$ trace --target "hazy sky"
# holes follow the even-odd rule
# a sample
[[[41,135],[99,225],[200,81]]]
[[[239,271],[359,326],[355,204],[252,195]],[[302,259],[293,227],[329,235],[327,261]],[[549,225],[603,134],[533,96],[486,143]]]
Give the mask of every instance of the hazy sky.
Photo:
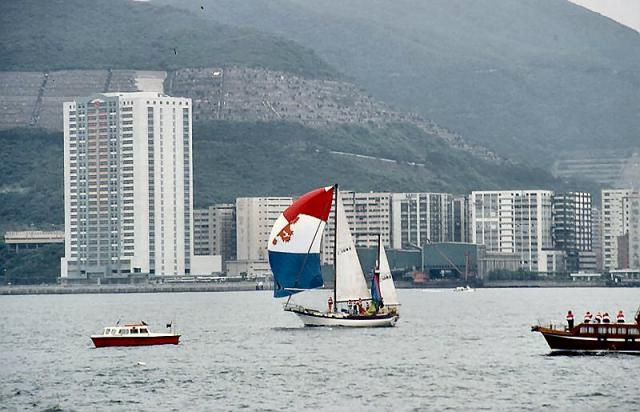
[[[585,7],[593,11],[608,17],[640,32],[640,0],[568,0],[574,3]]]

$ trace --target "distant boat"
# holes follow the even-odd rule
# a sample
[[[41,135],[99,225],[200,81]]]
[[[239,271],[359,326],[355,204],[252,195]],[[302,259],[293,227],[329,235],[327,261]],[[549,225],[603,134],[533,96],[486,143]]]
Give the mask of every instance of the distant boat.
[[[465,287],[457,287],[452,290],[455,292],[474,292],[475,290],[468,285]]]
[[[133,324],[126,324],[123,326],[118,326],[104,327],[102,335],[92,335],[91,338],[96,348],[118,346],[145,346],[171,344],[178,344],[180,335],[173,332],[169,333],[152,333],[145,322]],[[169,328],[173,324],[168,324]]]
[[[274,277],[274,297],[289,297],[283,310],[295,313],[306,326],[383,327],[394,326],[399,318],[397,295],[384,249],[379,238],[378,247],[378,259],[370,290],[367,285],[347,222],[343,204],[339,196],[338,185],[331,187],[320,188],[303,195],[284,211],[275,223],[271,233],[269,245],[269,261]],[[291,298],[294,294],[323,286],[320,263],[320,244],[323,232],[330,213],[332,201],[335,205],[334,274],[334,289],[330,310],[324,311],[306,308],[291,303]]]

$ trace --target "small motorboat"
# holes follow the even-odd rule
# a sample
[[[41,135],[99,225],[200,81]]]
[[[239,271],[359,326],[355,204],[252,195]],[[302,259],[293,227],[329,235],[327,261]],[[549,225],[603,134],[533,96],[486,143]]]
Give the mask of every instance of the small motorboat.
[[[96,348],[116,346],[149,346],[151,345],[178,344],[181,335],[177,334],[173,330],[169,333],[155,333],[151,332],[148,326],[144,321],[139,323],[113,326],[104,328],[102,334],[98,335],[92,335],[91,338]],[[166,326],[172,329],[172,322]]]
[[[466,287],[457,287],[452,291],[457,292],[473,292],[476,290],[467,285]]]

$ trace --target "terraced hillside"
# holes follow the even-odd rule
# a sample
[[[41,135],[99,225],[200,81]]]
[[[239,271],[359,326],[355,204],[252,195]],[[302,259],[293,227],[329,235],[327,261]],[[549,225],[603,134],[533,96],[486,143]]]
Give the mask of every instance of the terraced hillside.
[[[398,112],[363,92],[350,83],[334,80],[310,79],[288,73],[242,67],[214,67],[171,71],[99,70],[69,70],[40,73],[26,72],[0,72],[0,101],[3,107],[10,108],[15,105],[22,108],[20,114],[9,110],[0,120],[0,129],[28,125],[54,130],[62,130],[62,102],[99,92],[118,91],[158,90],[159,80],[166,78],[164,92],[170,95],[191,97],[194,104],[194,121],[227,120],[248,122],[257,121],[283,121],[300,123],[309,127],[322,127],[334,124],[352,124],[382,127],[390,123],[406,123],[419,128],[431,135],[442,138],[451,146],[469,151],[480,157],[496,160],[495,155],[482,147],[469,145],[459,136],[417,115]],[[19,90],[25,79],[30,81],[24,91]],[[41,87],[35,87],[39,81]]]

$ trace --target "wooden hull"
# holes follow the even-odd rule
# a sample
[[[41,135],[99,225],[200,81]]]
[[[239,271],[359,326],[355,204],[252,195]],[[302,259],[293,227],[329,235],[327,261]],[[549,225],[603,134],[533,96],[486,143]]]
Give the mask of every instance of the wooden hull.
[[[561,330],[549,327],[536,326],[532,327],[532,331],[541,333],[552,351],[559,352],[619,352],[636,353],[640,354],[640,331],[638,325],[630,324],[581,324],[569,330],[570,329]]]
[[[123,347],[132,346],[147,346],[158,345],[173,344],[175,345],[179,343],[180,335],[163,335],[161,336],[130,337],[122,336],[92,336],[91,338],[96,348],[105,347],[110,347],[119,346]]]
[[[591,337],[584,337],[568,336],[551,333],[546,333],[542,333],[550,348],[554,351],[581,352],[596,352],[607,351],[640,353],[640,340],[630,340],[610,338],[606,339]]]
[[[293,312],[301,319],[305,326],[314,327],[352,327],[361,328],[384,327],[394,327],[400,317],[397,313],[391,314],[392,313],[368,316],[360,316],[319,312],[307,310],[303,308],[286,308],[285,310]]]

